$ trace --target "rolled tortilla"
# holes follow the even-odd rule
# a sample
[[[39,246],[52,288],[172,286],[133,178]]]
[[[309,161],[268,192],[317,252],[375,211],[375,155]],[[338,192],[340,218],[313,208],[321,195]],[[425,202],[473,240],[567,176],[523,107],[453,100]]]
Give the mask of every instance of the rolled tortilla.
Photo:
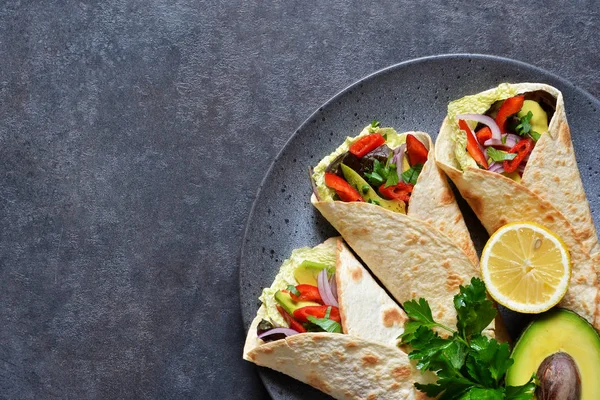
[[[398,306],[378,284],[342,241],[338,241],[338,258],[336,266],[336,279],[339,307],[344,332],[363,339],[377,342],[394,347],[398,345],[398,338],[404,331],[404,326],[408,318],[403,309]]]
[[[428,158],[413,189],[408,205],[407,215],[415,219],[421,220],[426,222],[451,238],[456,245],[461,248],[473,264],[477,265],[479,261],[475,248],[453,193],[444,174],[435,164],[434,148],[430,136],[424,132],[411,131],[398,134],[400,141],[404,141],[407,134],[411,134],[421,141],[429,151]],[[331,161],[332,155],[322,160],[315,168],[313,178],[318,185],[319,198],[324,202],[332,202],[335,192],[331,189],[324,187],[324,171]],[[334,155],[344,153],[355,138],[347,138],[345,142],[332,153]],[[369,134],[369,125],[357,137]]]
[[[400,135],[413,134],[429,149],[429,155],[411,195],[407,215],[393,212],[376,205],[363,202],[344,202],[321,196],[320,202],[313,193],[311,202],[342,236],[399,304],[422,297],[428,300],[437,321],[451,327],[456,326],[456,312],[453,306],[453,297],[458,291],[459,286],[468,284],[473,276],[480,277],[477,254],[454,196],[445,176],[435,163],[433,144],[425,132],[407,132]],[[496,329],[494,322],[486,332],[491,336],[503,341],[508,338],[504,329]],[[324,171],[324,163],[328,162],[326,157],[315,170],[315,175],[320,171]],[[315,181],[320,182],[320,177],[316,176]],[[499,322],[498,327],[505,326]]]
[[[467,285],[473,276],[480,276],[479,270],[462,249],[447,236],[426,222],[364,202],[345,202],[339,201],[319,202],[313,194],[311,200],[315,206],[340,234],[399,303],[422,297],[428,299],[434,318],[441,324],[452,327],[456,326],[456,311],[453,306],[453,297],[458,291],[460,285]]]
[[[542,225],[557,233],[569,247],[573,264],[572,276],[569,290],[559,305],[576,312],[600,329],[600,298],[598,288],[598,276],[600,264],[591,261],[600,254],[598,240],[576,162],[565,112],[562,94],[555,88],[544,84],[532,83],[503,84],[493,89],[452,102],[448,108],[448,115],[443,122],[436,144],[435,156],[437,163],[452,180],[490,234],[507,223],[521,221],[531,221]],[[471,113],[484,114],[493,103],[516,95],[534,91],[544,91],[556,98],[556,109],[549,123],[548,132],[542,132],[524,170],[522,181],[518,183],[502,175],[472,166],[461,169],[456,152],[464,156],[465,133],[458,128],[455,115]]]
[[[422,375],[413,368],[406,353],[397,348],[364,340],[350,335],[326,333],[304,333],[262,345],[250,351],[247,356],[248,361],[276,370],[308,384],[338,399],[404,399],[408,400],[427,399],[425,394],[415,389],[414,382],[431,383],[431,374]]]
[[[407,399],[425,399],[429,398],[414,388],[414,383],[432,383],[436,381],[435,375],[429,372],[423,374],[415,368],[408,358],[407,354],[396,346],[396,338],[403,332],[406,315],[377,284],[339,238],[332,238],[315,248],[332,249],[331,244],[335,242],[336,262],[336,280],[338,284],[338,296],[344,334],[326,333],[303,333],[280,340],[266,343],[256,336],[257,327],[262,319],[268,319],[265,304],[261,306],[249,329],[243,353],[244,359],[283,373],[310,385],[338,399],[396,398]],[[283,268],[274,280],[282,290],[289,281],[289,272]]]

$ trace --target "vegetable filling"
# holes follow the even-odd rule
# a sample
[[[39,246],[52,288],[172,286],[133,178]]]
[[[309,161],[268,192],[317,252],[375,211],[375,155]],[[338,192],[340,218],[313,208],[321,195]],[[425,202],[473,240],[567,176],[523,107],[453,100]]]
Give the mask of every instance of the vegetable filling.
[[[285,290],[279,290],[273,295],[277,310],[288,326],[278,326],[272,321],[264,319],[257,325],[257,337],[267,342],[283,339],[288,336],[306,332],[321,332],[342,333],[341,320],[337,296],[337,290],[335,280],[335,267],[317,262],[305,260],[294,270],[294,276],[298,283],[297,285],[288,285]]]
[[[326,186],[334,190],[336,194],[335,199],[347,202],[366,202],[378,205],[395,212],[406,213],[411,194],[428,156],[428,149],[418,138],[411,134],[406,134],[406,142],[392,148],[388,139],[388,132],[398,135],[390,128],[381,128],[378,121],[373,121],[368,128],[368,133],[358,137],[351,142],[347,151],[343,152],[330,162],[324,172],[324,182]]]
[[[555,99],[544,92],[539,91],[517,95],[494,103],[485,115],[473,114],[460,114],[455,116],[460,130],[465,131],[467,140],[466,150],[476,163],[479,168],[502,174],[516,181],[520,181],[528,161],[537,141],[548,131],[548,126],[555,109]],[[476,128],[472,130],[467,121],[473,121],[477,122]]]

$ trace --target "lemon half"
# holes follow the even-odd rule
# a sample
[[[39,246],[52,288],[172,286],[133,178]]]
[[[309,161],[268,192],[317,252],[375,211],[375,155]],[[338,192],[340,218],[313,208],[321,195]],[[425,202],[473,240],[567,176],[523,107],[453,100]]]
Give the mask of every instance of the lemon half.
[[[483,278],[489,293],[498,303],[512,310],[523,313],[540,313],[548,310],[558,303],[567,291],[571,275],[571,264],[570,255],[567,247],[559,236],[540,225],[529,222],[514,222],[502,227],[492,235],[486,244],[482,253],[480,265]]]

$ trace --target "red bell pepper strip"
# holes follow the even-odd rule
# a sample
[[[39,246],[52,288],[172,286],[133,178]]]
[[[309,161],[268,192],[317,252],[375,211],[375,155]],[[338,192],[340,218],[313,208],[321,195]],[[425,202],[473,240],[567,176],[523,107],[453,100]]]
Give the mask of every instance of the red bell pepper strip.
[[[279,312],[286,321],[291,329],[293,329],[301,333],[307,332],[307,330],[297,321],[292,318],[280,305],[276,305],[276,307]]]
[[[507,153],[515,153],[518,155],[512,160],[507,160],[503,161],[503,167],[506,172],[510,173],[515,171],[521,163],[526,156],[531,152],[534,146],[533,140],[529,138],[523,138],[514,146]]]
[[[312,285],[304,284],[300,284],[295,287],[300,292],[300,296],[296,296],[296,295],[290,292],[289,293],[292,299],[297,302],[300,301],[308,301],[317,302],[323,305],[323,301],[321,297],[319,292],[318,287]]]
[[[347,202],[360,201],[364,201],[358,192],[358,191],[342,178],[335,174],[325,172],[325,185],[335,190],[337,194],[341,200]]]
[[[348,151],[357,157],[361,158],[371,151],[385,143],[385,138],[381,134],[377,133],[373,133],[360,138],[351,145]]]
[[[466,132],[467,140],[467,152],[471,155],[478,165],[487,170],[489,167],[487,161],[474,136],[470,128],[467,123],[463,120],[459,120],[458,122],[460,129]]]
[[[408,203],[411,194],[413,190],[414,185],[407,183],[401,182],[396,185],[387,187],[387,189],[383,183],[379,188],[379,191],[382,196],[387,199],[394,200],[400,200]]]
[[[500,129],[501,133],[505,133],[505,124],[508,117],[519,112],[523,106],[524,102],[524,95],[519,95],[505,100],[500,107],[495,120],[497,124]]]
[[[428,150],[423,143],[421,143],[413,134],[407,134],[406,140],[408,159],[411,166],[418,164],[424,164],[427,160],[428,154]]]
[[[312,316],[316,318],[324,318],[327,310],[330,306],[331,308],[329,319],[333,320],[339,323],[341,322],[340,315],[338,307],[332,306],[323,305],[321,306],[310,306],[299,308],[294,311],[294,317],[297,321],[302,322],[310,322],[307,318],[308,316]]]
[[[476,132],[476,136],[479,143],[482,145],[488,140],[492,138],[492,133],[490,128],[486,126],[486,127],[481,128],[480,130]]]

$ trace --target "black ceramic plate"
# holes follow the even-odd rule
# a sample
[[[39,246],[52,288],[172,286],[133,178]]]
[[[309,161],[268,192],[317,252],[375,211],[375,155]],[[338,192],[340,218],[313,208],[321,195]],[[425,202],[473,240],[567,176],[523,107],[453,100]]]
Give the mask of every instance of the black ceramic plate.
[[[536,67],[512,60],[490,56],[474,55],[445,55],[408,61],[377,72],[357,82],[334,97],[320,108],[297,130],[273,163],[260,188],[248,221],[241,254],[240,277],[241,305],[246,330],[259,307],[258,297],[263,287],[270,286],[283,260],[287,258],[294,248],[315,245],[336,233],[333,229],[310,204],[311,189],[306,168],[315,166],[319,160],[331,152],[348,136],[353,136],[374,119],[399,131],[418,130],[428,132],[435,141],[449,101],[493,87],[502,82],[544,82],[556,87],[562,91],[581,175],[595,219],[600,206],[600,179],[598,165],[600,159],[596,142],[600,129],[600,101],[567,81]],[[331,398],[282,374],[260,367],[259,372],[267,389],[274,399],[326,399]],[[468,208],[460,204],[474,241],[480,252],[488,236]],[[510,334],[516,335],[521,327],[512,323]]]

